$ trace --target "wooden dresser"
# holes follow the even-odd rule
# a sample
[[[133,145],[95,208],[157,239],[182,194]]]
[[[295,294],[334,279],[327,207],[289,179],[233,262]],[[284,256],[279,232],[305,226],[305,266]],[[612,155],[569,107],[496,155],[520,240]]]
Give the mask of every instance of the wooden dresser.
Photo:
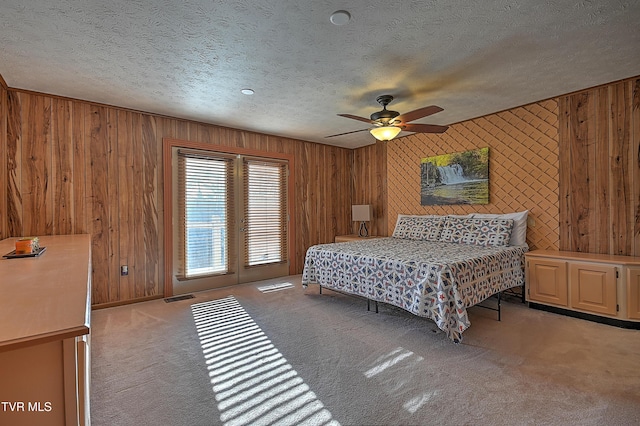
[[[0,425],[90,425],[89,405],[91,282],[91,240],[89,235],[40,236],[40,246],[47,249],[38,257],[11,259],[0,258],[0,399]],[[0,257],[15,249],[15,237],[0,241]]]

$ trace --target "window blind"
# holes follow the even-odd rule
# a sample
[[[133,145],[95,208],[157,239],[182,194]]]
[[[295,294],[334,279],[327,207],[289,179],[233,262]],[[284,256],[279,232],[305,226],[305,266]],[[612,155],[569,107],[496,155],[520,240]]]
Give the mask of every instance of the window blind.
[[[216,274],[223,274],[233,272],[235,261],[233,246],[235,237],[234,226],[234,176],[233,157],[198,151],[178,150],[178,198],[180,237],[179,248],[179,262],[178,275],[185,278]]]
[[[244,178],[244,246],[244,263],[247,267],[288,261],[288,216],[287,195],[288,167],[286,163],[251,159],[245,158],[243,162]]]

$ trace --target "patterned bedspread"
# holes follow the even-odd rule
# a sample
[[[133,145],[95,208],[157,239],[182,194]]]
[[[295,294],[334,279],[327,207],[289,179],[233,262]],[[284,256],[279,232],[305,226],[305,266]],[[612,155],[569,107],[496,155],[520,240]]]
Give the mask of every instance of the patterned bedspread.
[[[463,333],[470,325],[466,308],[474,305],[503,290],[524,284],[524,253],[529,249],[525,246],[487,247],[463,244],[411,240],[388,237],[361,241],[311,246],[307,252],[301,281],[305,288],[312,282],[328,288],[395,305],[419,316],[432,319],[454,342],[459,343]]]

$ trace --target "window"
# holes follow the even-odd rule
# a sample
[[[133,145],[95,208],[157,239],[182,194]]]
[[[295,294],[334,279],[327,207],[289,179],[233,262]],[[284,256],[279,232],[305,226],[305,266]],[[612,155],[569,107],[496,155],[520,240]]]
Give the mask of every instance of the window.
[[[180,195],[178,199],[180,216],[180,263],[179,274],[187,278],[196,276],[229,273],[233,268],[231,262],[230,244],[233,240],[234,207],[233,158],[216,156],[194,152],[178,150],[178,182]]]

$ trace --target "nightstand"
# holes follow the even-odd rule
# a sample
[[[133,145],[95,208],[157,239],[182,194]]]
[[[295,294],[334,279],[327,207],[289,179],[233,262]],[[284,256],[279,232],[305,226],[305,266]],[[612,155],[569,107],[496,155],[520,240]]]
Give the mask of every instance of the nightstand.
[[[349,235],[343,235],[335,236],[335,243],[354,241],[372,239],[381,237],[376,236],[360,237],[360,236],[356,234],[353,234]]]

